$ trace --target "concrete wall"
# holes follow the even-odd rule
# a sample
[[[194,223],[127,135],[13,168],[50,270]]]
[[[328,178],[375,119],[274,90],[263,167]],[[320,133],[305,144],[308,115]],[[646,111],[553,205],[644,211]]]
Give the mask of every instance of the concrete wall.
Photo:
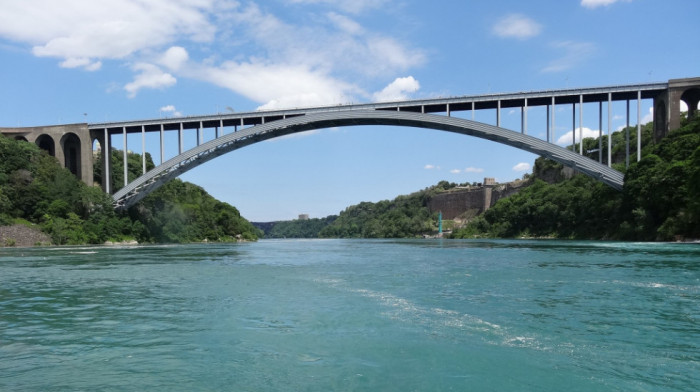
[[[0,132],[6,136],[17,139],[22,139],[35,144],[37,140],[50,141],[53,145],[53,155],[63,167],[73,166],[76,176],[89,186],[93,186],[93,174],[92,141],[87,124],[70,124],[64,125],[36,127],[14,128],[0,128]],[[77,165],[70,165],[70,161],[73,156],[78,160]],[[75,155],[71,153],[72,147],[76,147],[79,151],[75,151]],[[71,142],[77,139],[79,146],[75,145]]]
[[[452,220],[467,212],[471,211],[478,214],[482,213],[492,206],[499,200],[518,192],[526,183],[525,181],[516,181],[510,183],[490,185],[458,189],[454,189],[434,196],[428,201],[427,206],[431,213],[434,212],[442,211],[443,219]]]
[[[688,114],[689,118],[696,115],[696,110],[700,96],[700,78],[687,78],[683,79],[675,79],[669,80],[669,86],[668,91],[655,98],[654,103],[655,112],[654,125],[654,137],[657,141],[664,137],[671,131],[680,127],[680,103],[682,99],[687,104],[689,109]]]

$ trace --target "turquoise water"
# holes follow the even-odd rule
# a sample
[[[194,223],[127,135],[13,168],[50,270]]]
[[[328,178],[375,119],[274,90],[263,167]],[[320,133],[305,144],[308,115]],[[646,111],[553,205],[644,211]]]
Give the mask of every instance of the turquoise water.
[[[167,246],[0,249],[0,391],[10,391],[478,391],[700,391],[700,245],[541,241],[487,241],[267,240],[256,243]]]

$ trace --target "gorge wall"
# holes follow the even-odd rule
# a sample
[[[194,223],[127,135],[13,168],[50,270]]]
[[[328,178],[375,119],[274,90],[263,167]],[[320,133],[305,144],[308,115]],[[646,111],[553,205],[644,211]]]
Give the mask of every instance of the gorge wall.
[[[431,213],[441,211],[444,219],[451,220],[466,215],[471,216],[475,216],[485,211],[496,203],[500,199],[511,195],[518,192],[527,182],[522,180],[501,184],[496,184],[492,178],[485,178],[483,185],[479,186],[463,187],[454,188],[446,192],[435,195],[428,200],[427,206]]]

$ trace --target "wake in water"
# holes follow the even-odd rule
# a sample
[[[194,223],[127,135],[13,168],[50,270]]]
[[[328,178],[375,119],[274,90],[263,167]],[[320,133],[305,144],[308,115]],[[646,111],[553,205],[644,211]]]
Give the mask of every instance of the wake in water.
[[[339,279],[316,279],[314,282],[323,284],[343,292],[357,294],[363,297],[371,299],[386,309],[382,315],[405,324],[419,325],[425,328],[427,334],[441,336],[439,335],[455,336],[454,332],[443,331],[447,329],[455,329],[468,333],[468,336],[476,337],[489,344],[511,347],[521,347],[544,351],[553,349],[533,336],[521,336],[508,330],[502,326],[482,319],[473,315],[438,307],[427,307],[421,306],[407,299],[388,293],[366,289],[349,287],[347,283]],[[565,343],[564,347],[570,352],[571,345]]]

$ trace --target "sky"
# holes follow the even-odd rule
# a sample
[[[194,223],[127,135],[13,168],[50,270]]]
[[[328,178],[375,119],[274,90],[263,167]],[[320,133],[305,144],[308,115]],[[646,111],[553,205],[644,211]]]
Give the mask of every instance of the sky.
[[[696,0],[498,0],[494,1],[344,0],[279,0],[257,1],[213,0],[0,0],[0,128],[88,122],[92,123],[300,107],[655,82],[700,75],[700,52],[693,43],[700,34]],[[530,172],[536,156],[498,143],[434,130],[365,126],[326,129],[270,140],[228,153],[182,175],[182,179],[200,185],[215,197],[236,206],[244,217],[252,221],[294,220],[300,213],[323,218],[363,201],[379,201],[414,192],[445,180],[458,183],[483,181],[484,176],[503,182],[517,179]],[[555,138],[563,147],[572,139],[571,107],[557,106]],[[545,138],[545,108],[530,108],[527,127],[530,135]],[[583,136],[598,135],[597,104],[584,105]],[[503,110],[502,127],[520,130],[519,110]],[[613,104],[613,129],[626,125],[624,101]],[[495,124],[495,111],[476,111],[475,120]],[[159,164],[158,140],[149,135],[146,148]],[[642,101],[642,123],[651,120],[651,102]],[[127,148],[140,152],[140,141],[129,139]],[[632,106],[630,124],[637,124],[636,101]],[[470,111],[451,114],[471,119]],[[113,147],[124,148],[120,138],[115,138]],[[175,154],[168,150],[166,160]]]

